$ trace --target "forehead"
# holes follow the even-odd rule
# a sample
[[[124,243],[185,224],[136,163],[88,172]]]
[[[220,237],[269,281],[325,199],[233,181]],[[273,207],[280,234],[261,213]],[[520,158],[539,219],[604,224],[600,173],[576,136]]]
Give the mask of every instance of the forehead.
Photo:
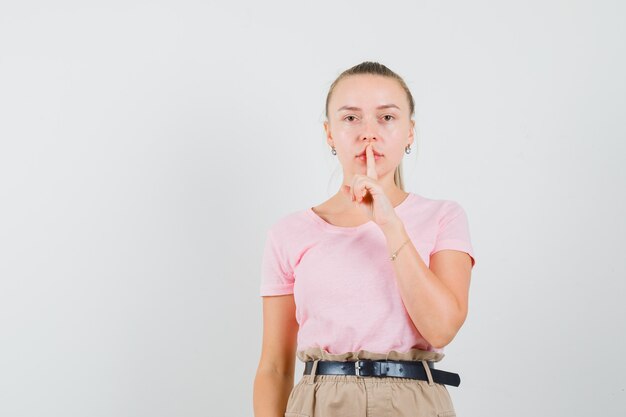
[[[346,77],[337,83],[333,91],[329,105],[334,110],[344,106],[353,106],[361,108],[365,110],[370,109],[375,109],[378,105],[392,103],[398,105],[402,110],[407,104],[407,100],[405,91],[395,79],[388,77],[366,74],[359,74]]]

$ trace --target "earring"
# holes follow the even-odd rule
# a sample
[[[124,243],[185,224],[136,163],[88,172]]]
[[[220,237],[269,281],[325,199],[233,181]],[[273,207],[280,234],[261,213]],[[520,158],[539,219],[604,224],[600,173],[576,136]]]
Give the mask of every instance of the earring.
[[[411,152],[410,144],[406,146],[405,149],[405,153],[408,154]]]
[[[332,149],[331,153],[334,155],[338,154],[337,153],[334,147],[332,147]]]

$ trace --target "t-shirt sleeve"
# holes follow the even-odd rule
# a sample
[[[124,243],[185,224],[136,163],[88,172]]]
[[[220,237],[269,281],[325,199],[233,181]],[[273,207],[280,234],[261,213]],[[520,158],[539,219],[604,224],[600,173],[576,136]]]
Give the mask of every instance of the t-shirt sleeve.
[[[467,216],[463,208],[457,202],[449,201],[450,206],[445,212],[439,223],[439,229],[434,247],[431,254],[444,249],[452,249],[466,252],[471,256],[472,268],[475,264],[475,260],[474,253],[471,241]]]
[[[261,267],[261,273],[260,296],[283,295],[293,293],[294,277],[293,271],[288,261],[285,245],[275,235],[271,228],[267,233]]]

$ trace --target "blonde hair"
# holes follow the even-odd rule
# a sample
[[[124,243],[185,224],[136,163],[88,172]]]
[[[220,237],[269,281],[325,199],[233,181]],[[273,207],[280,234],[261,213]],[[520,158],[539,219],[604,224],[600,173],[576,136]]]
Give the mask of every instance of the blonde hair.
[[[325,110],[326,119],[328,120],[328,107],[332,93],[337,84],[344,78],[352,75],[365,74],[378,75],[395,79],[405,91],[409,102],[409,115],[413,117],[415,107],[413,97],[403,78],[386,66],[377,62],[365,61],[344,71],[337,77],[331,85],[326,99]],[[398,187],[404,191],[404,184],[402,174],[402,160],[394,172],[394,182]]]

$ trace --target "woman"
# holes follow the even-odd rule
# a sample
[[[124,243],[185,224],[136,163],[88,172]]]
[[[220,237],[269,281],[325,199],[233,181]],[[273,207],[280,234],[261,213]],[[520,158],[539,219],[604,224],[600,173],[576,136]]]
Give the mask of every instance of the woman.
[[[343,167],[343,184],[337,193],[321,205],[291,213],[274,224],[268,232],[262,266],[263,328],[262,353],[254,384],[254,409],[256,417],[407,416],[455,416],[455,411],[446,385],[459,386],[459,375],[434,367],[444,356],[443,349],[456,335],[466,318],[471,270],[475,263],[466,214],[459,204],[451,200],[434,200],[403,190],[401,162],[414,140],[414,101],[403,79],[380,63],[364,62],[340,74],[327,95],[325,128],[327,142]],[[295,356],[306,364],[304,376],[294,385]]]

